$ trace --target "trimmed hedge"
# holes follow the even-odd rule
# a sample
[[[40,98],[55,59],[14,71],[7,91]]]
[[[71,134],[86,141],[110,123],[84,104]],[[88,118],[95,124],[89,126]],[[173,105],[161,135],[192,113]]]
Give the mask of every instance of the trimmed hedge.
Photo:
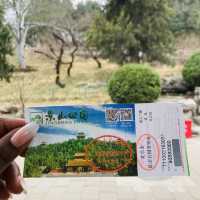
[[[194,54],[186,63],[183,70],[183,77],[187,84],[190,89],[194,89],[195,87],[200,86],[200,53],[196,53],[198,54]]]
[[[160,78],[158,74],[152,71],[152,70],[149,65],[135,64],[127,64],[129,65],[124,65],[123,67],[113,74],[109,82],[108,86],[108,90],[110,95],[112,99],[115,103],[148,103],[153,102],[158,99],[159,96],[161,92],[161,89]]]

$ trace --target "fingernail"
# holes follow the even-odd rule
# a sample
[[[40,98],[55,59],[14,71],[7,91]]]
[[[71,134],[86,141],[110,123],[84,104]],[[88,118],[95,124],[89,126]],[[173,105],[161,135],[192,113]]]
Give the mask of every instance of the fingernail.
[[[25,194],[29,193],[28,192],[26,184],[23,178],[24,177],[19,176],[18,179],[21,187],[22,187],[24,195]]]
[[[40,127],[36,124],[34,123],[30,123],[28,124],[19,130],[13,135],[11,139],[11,143],[16,147],[19,148],[31,141],[36,135],[39,128]]]

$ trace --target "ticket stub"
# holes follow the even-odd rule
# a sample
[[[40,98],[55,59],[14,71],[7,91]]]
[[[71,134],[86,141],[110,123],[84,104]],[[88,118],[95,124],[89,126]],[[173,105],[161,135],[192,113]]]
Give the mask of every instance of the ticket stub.
[[[36,137],[32,143],[27,153],[24,170],[24,177],[41,177],[106,176],[134,176],[147,177],[180,176],[189,175],[189,171],[185,141],[183,112],[181,105],[173,103],[157,103],[153,104],[110,104],[98,106],[60,106],[38,107],[28,108],[26,111],[26,120],[38,124],[40,128]]]

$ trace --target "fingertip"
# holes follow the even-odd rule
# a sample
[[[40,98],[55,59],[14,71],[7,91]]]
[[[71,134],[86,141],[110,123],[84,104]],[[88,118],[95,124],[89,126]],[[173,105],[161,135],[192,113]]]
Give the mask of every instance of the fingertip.
[[[15,183],[15,186],[13,187],[9,187],[9,191],[14,194],[18,194],[17,195],[22,193],[24,191],[23,187],[22,187],[20,182]]]
[[[19,168],[16,163],[12,163],[3,174],[3,179],[5,180],[7,188],[9,191],[10,192],[14,194],[19,194],[23,192],[23,187],[21,185],[21,181],[19,177],[21,177]]]
[[[23,119],[8,119],[0,118],[0,129],[3,135],[14,129],[19,128],[26,125],[28,123]]]
[[[11,140],[10,140],[13,145],[17,148],[21,148],[28,143],[33,140],[33,139],[37,134],[37,130],[38,132],[39,126],[37,124],[33,123],[30,123],[28,124],[17,131],[11,138]]]
[[[6,187],[5,183],[1,181],[0,182],[0,200],[6,200],[10,198],[11,196],[11,195]]]
[[[27,194],[28,193],[27,188],[25,181],[23,177],[19,176],[18,178],[18,182],[21,189],[21,193],[24,192],[22,193]]]

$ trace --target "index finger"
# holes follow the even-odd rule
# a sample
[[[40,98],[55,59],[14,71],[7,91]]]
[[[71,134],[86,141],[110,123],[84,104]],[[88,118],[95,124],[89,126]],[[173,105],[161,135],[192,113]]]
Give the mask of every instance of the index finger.
[[[15,134],[17,130],[13,130],[1,139],[0,140],[0,176],[4,170],[9,166],[11,162],[13,162],[14,159],[20,154],[20,150],[13,146],[10,142],[11,137]]]
[[[0,176],[2,173],[10,164],[17,156],[24,152],[24,150],[25,150],[36,135],[39,128],[39,126],[33,123],[30,123],[22,128],[13,130],[0,139]]]
[[[20,127],[24,126],[26,123],[24,119],[6,119],[0,118],[0,138],[12,130]]]

